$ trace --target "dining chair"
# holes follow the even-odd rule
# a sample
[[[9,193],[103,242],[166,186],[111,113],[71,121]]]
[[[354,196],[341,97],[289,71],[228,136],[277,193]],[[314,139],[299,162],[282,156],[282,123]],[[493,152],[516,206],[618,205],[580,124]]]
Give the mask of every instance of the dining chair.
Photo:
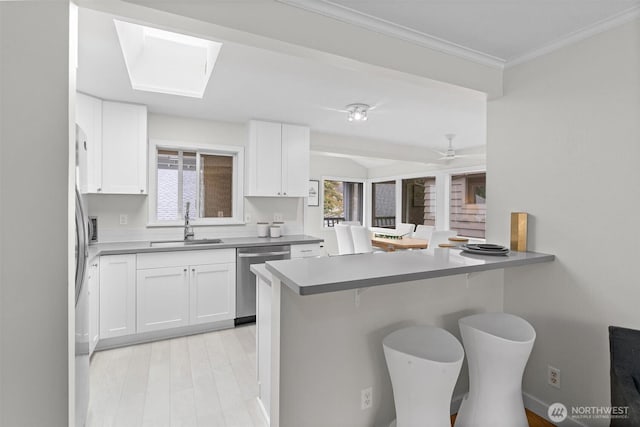
[[[339,255],[345,255],[354,253],[354,246],[350,228],[353,226],[341,224],[336,224],[334,227],[336,235]]]
[[[436,248],[438,248],[440,243],[450,243],[448,239],[457,235],[457,232],[452,230],[434,230],[429,240],[428,245],[428,249],[432,251]]]
[[[400,236],[405,236],[403,235],[411,236],[415,229],[415,224],[405,223],[400,223],[396,225],[396,233]]]
[[[426,225],[417,225],[416,229],[413,234],[413,238],[425,240],[430,241],[435,228],[434,226]]]
[[[373,248],[371,240],[371,234],[368,228],[361,226],[351,226],[351,233],[353,241],[354,253],[369,253],[373,252]]]

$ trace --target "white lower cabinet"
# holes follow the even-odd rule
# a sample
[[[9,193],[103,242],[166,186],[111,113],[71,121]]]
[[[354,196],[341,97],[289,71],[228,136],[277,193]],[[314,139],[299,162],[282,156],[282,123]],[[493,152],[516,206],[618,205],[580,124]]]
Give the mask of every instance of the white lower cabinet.
[[[99,293],[99,262],[97,257],[96,260],[89,266],[88,271],[87,280],[89,296],[89,323],[90,355],[92,354],[99,340],[99,300],[100,302]]]
[[[140,333],[198,324],[215,322],[235,319],[235,249],[221,249],[219,250],[204,250],[149,253],[139,254],[137,260],[137,332]]]
[[[161,268],[138,270],[137,275],[137,332],[145,332],[187,325],[189,320],[189,272],[187,267],[168,267]]]
[[[136,302],[136,255],[131,253],[126,255],[110,255],[101,257],[99,265],[100,274],[99,313],[99,322],[100,338],[112,338],[132,334],[136,332],[135,318]]]
[[[225,264],[217,264],[193,266],[190,267],[190,323],[194,324],[233,319],[235,316],[235,263],[227,263]]]

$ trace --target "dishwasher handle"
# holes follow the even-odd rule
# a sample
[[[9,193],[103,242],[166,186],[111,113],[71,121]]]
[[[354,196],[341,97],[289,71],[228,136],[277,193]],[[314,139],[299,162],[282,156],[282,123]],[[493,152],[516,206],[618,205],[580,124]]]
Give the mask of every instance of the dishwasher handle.
[[[286,255],[290,255],[290,251],[277,251],[273,252],[269,252],[251,253],[242,253],[238,254],[239,259],[240,258],[247,258],[264,257],[269,256]]]

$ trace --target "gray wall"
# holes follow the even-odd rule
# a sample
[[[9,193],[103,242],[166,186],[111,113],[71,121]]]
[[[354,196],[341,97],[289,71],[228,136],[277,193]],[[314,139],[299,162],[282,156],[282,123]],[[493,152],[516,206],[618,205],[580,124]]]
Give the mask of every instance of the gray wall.
[[[0,115],[2,122],[0,129],[0,247],[0,355],[0,425],[8,427],[38,426],[59,427],[68,426],[68,384],[69,246],[69,95],[70,83],[69,60],[69,3],[65,1],[0,2]]]
[[[637,277],[639,229],[637,212],[640,205],[640,20],[629,23],[521,65],[505,70],[505,97],[489,103],[488,126],[488,241],[508,242],[509,212],[522,210],[530,213],[529,250],[556,254],[555,263],[505,271],[505,310],[526,317],[537,330],[537,339],[524,379],[524,390],[546,403],[561,402],[567,405],[609,405],[609,359],[607,325],[617,325],[640,329],[640,290]],[[561,390],[546,385],[547,364],[561,369]],[[582,420],[588,425],[608,425],[608,420]]]

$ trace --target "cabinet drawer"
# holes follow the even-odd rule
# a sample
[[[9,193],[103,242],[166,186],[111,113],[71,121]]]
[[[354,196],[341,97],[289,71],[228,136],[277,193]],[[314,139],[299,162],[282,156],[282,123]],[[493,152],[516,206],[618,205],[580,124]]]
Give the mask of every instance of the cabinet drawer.
[[[316,257],[321,255],[321,249],[319,243],[312,243],[314,244],[309,244],[291,245],[291,259],[299,258]]]
[[[142,269],[197,265],[224,263],[235,263],[235,249],[215,249],[213,250],[194,250],[167,252],[143,253],[137,255],[137,269]]]

